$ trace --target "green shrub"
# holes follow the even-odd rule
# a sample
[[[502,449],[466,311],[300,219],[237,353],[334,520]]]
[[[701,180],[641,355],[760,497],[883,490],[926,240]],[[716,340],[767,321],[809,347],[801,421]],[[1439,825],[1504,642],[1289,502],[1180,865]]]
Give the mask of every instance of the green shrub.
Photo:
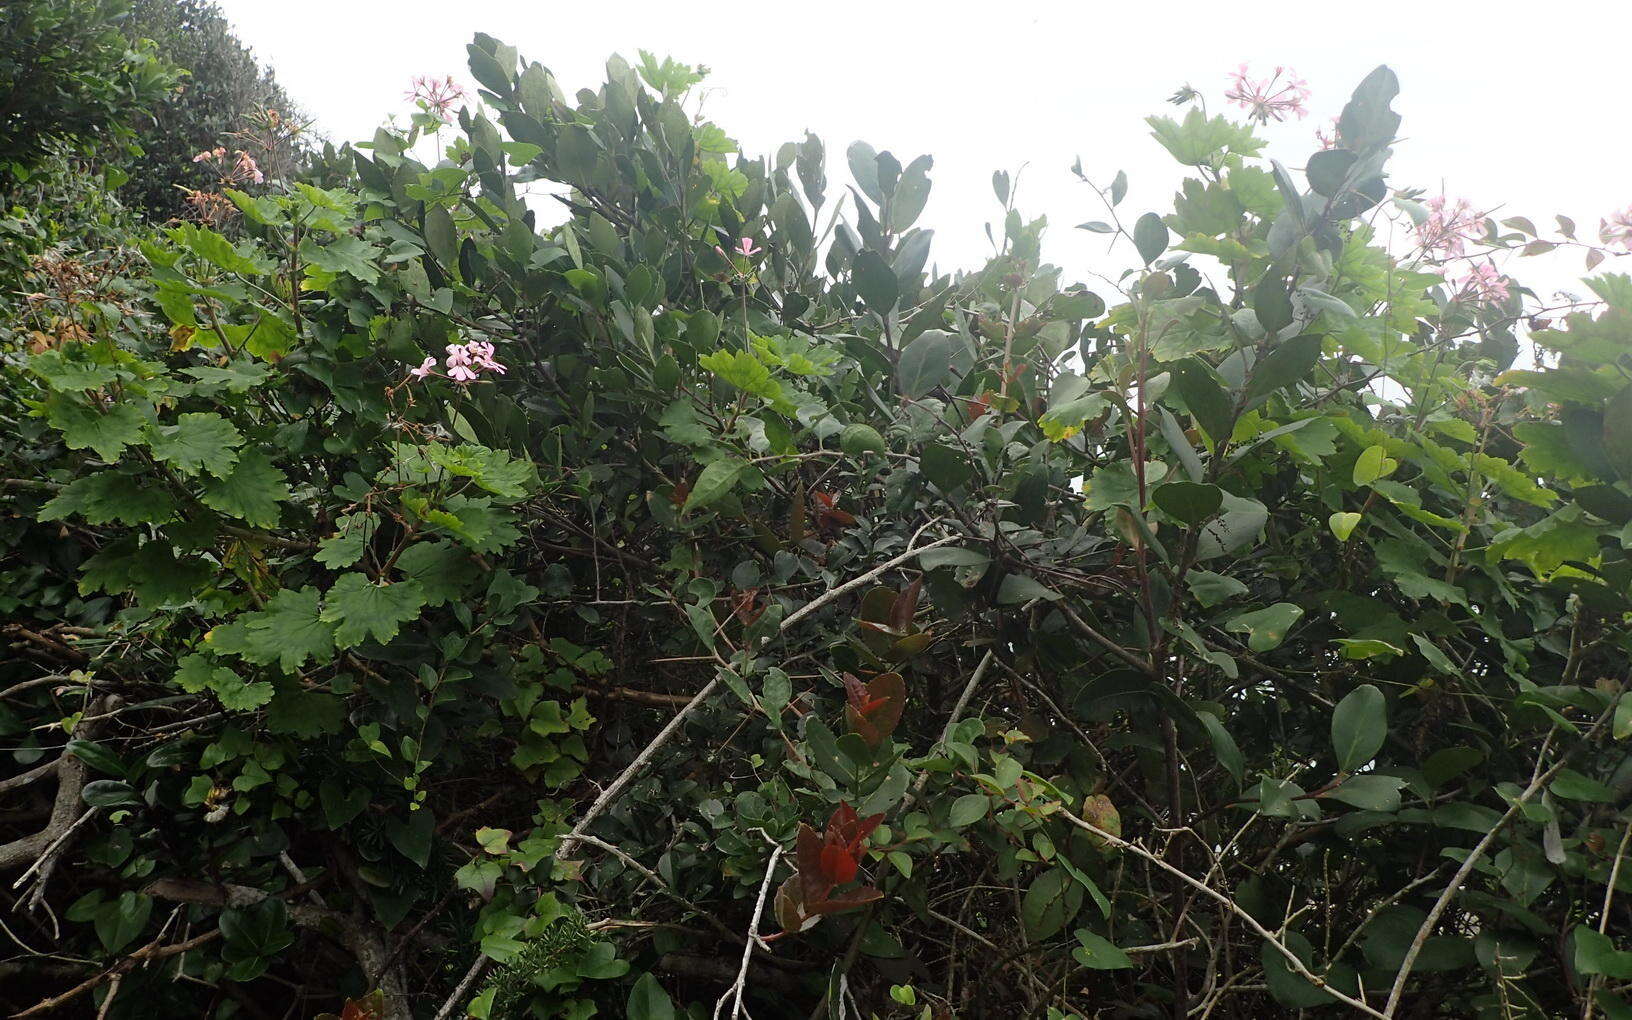
[[[548,69],[481,35],[469,50],[482,101],[445,133],[433,111],[355,151],[355,183],[232,191],[241,237],[185,224],[148,243],[130,302],[61,300],[72,324],[5,367],[24,410],[8,422],[8,640],[0,723],[30,793],[57,783],[47,819],[9,821],[0,867],[37,866],[17,893],[60,914],[63,952],[125,969],[93,986],[112,1016],[197,1015],[232,994],[267,1012],[309,1012],[378,989],[378,1016],[734,1016],[734,981],[755,1016],[1285,1015],[1342,1001],[1371,1015],[1544,1016],[1625,1012],[1629,765],[1627,671],[1632,392],[1622,365],[1632,278],[1598,276],[1595,303],[1554,311],[1498,272],[1462,276],[1461,259],[1558,241],[1386,183],[1396,85],[1386,68],[1366,78],[1302,173],[1265,159],[1253,128],[1194,106],[1150,125],[1189,175],[1168,214],[1127,211],[1125,176],[1096,191],[1129,270],[1101,293],[1064,283],[999,173],[998,256],[971,273],[934,275],[922,215],[933,164],[851,144],[846,188],[815,137],[752,159],[690,102],[701,74],[673,62],[611,60],[606,84],[568,100]],[[23,911],[21,938],[53,944],[43,910]],[[1524,335],[1545,355],[1537,369],[1508,370]]]
[[[34,162],[60,146],[91,141],[128,140],[133,121],[152,107],[174,83],[174,69],[156,55],[150,43],[126,40],[118,28],[128,13],[128,0],[10,0],[0,12],[0,194],[16,179],[30,176]]]
[[[292,176],[302,161],[302,118],[269,69],[261,68],[214,3],[203,0],[134,0],[125,31],[134,39],[152,39],[160,55],[186,71],[178,87],[153,112],[152,122],[138,133],[141,152],[128,169],[131,179],[125,190],[125,200],[160,221],[189,214],[185,189],[205,187],[210,183],[193,161],[196,154],[219,146],[250,151],[268,177],[282,179]]]

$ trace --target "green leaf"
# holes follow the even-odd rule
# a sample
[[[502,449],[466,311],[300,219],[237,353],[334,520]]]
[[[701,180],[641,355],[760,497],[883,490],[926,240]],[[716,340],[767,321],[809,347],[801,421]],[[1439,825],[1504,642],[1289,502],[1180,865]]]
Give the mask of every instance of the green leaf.
[[[1339,542],[1347,542],[1361,519],[1362,514],[1353,512],[1338,512],[1330,515],[1328,519],[1328,526]]]
[[[1605,935],[1586,925],[1580,925],[1574,929],[1575,969],[1584,974],[1597,974],[1616,980],[1632,980],[1632,952],[1616,950],[1612,941]]]
[[[276,661],[285,671],[294,672],[311,659],[323,665],[332,659],[334,646],[334,627],[323,618],[319,606],[319,591],[311,585],[297,590],[283,589],[274,594],[260,611],[241,615],[237,621],[244,626],[244,648],[238,653],[250,661],[264,664]]]
[[[375,532],[379,516],[372,513],[360,513],[342,516],[336,523],[337,529],[335,534],[323,540],[313,558],[334,571],[353,565],[362,558],[367,542]]]
[[[251,448],[243,452],[229,474],[223,477],[210,479],[206,482],[202,499],[206,505],[224,514],[241,519],[253,526],[270,529],[278,524],[279,504],[290,497],[286,477],[262,451]]]
[[[242,444],[243,437],[232,423],[215,413],[185,413],[178,416],[176,424],[155,429],[149,439],[149,446],[157,460],[171,464],[187,475],[196,475],[202,470],[218,477],[226,477],[238,461],[237,447]]]
[[[1254,543],[1262,532],[1268,517],[1268,510],[1262,503],[1226,492],[1223,499],[1223,514],[1201,526],[1197,548],[1198,558],[1205,560],[1230,554]]]
[[[1361,809],[1385,812],[1398,811],[1401,801],[1399,790],[1406,781],[1396,777],[1373,774],[1351,776],[1327,794],[1331,798]]]
[[[1044,941],[1060,931],[1075,918],[1082,906],[1085,890],[1063,868],[1051,868],[1038,876],[1028,888],[1022,899],[1020,913],[1028,937],[1035,942]]]
[[[779,381],[771,375],[769,368],[750,352],[720,350],[699,358],[697,363],[736,387],[761,398],[777,410],[791,415],[795,410]]]
[[[143,409],[133,402],[116,403],[104,413],[77,403],[54,393],[46,401],[47,418],[51,425],[62,432],[65,444],[71,449],[91,449],[105,463],[114,463],[125,447],[138,442],[148,418]]]
[[[1133,233],[1135,247],[1143,262],[1148,265],[1160,257],[1167,248],[1169,240],[1169,231],[1167,226],[1159,215],[1153,212],[1147,212],[1137,219]]]
[[[984,567],[992,560],[988,553],[978,549],[954,546],[944,546],[927,550],[918,556],[919,565],[925,572],[944,567]]]
[[[1282,273],[1272,269],[1262,276],[1253,291],[1253,311],[1264,331],[1272,336],[1291,324],[1294,318],[1294,310],[1286,278]]]
[[[1578,801],[1606,803],[1615,801],[1615,793],[1608,786],[1571,769],[1565,768],[1558,772],[1550,785],[1550,790],[1555,796]]]
[[[1206,608],[1211,608],[1246,594],[1249,589],[1239,579],[1210,571],[1193,570],[1186,576],[1186,583],[1199,603]]]
[[[1346,149],[1325,149],[1312,154],[1306,163],[1306,175],[1314,192],[1324,197],[1333,198],[1343,191],[1350,170],[1358,159],[1355,153]]]
[[[403,576],[419,585],[424,594],[427,607],[437,607],[460,597],[476,578],[477,568],[470,554],[454,542],[416,542],[398,557],[396,566]]]
[[[722,498],[731,491],[745,466],[744,462],[731,458],[726,458],[713,462],[703,469],[687,497],[682,512],[687,512],[708,506]]]
[[[948,814],[948,823],[951,827],[960,829],[984,818],[988,813],[990,802],[987,794],[971,794],[961,795],[953,803]]]
[[[1211,712],[1199,709],[1194,716],[1208,733],[1219,761],[1238,783],[1242,780],[1244,773],[1244,757],[1237,744],[1225,727],[1223,721]]]
[[[175,501],[166,489],[140,477],[115,471],[104,471],[72,481],[40,510],[39,521],[61,520],[77,513],[89,524],[100,525],[115,522],[132,525],[166,523],[177,513]]]
[[[385,833],[388,840],[402,855],[422,869],[428,864],[434,836],[434,817],[428,809],[410,811],[406,820],[394,819],[385,824]]]
[[[1604,406],[1603,423],[1603,449],[1615,471],[1624,480],[1632,480],[1632,383],[1618,391]]]
[[[999,589],[996,601],[1001,605],[1020,605],[1035,599],[1053,601],[1062,597],[1059,593],[1043,585],[1028,575],[1016,573],[1010,573],[1004,577]]]
[[[906,397],[916,399],[951,381],[951,368],[952,348],[951,335],[941,330],[926,330],[906,346],[900,353],[896,372],[899,391]]]
[[[1391,102],[1398,94],[1398,79],[1388,66],[1378,66],[1357,87],[1341,113],[1338,122],[1338,133],[1342,144],[1359,152],[1366,153],[1382,148],[1394,139],[1401,122],[1400,115],[1390,109]]]
[[[342,828],[363,811],[371,801],[370,789],[363,785],[345,786],[338,777],[325,777],[319,787],[319,799],[325,820],[331,829]]]
[[[876,203],[882,203],[884,196],[879,183],[878,155],[875,149],[866,142],[857,140],[849,146],[846,153],[848,164],[854,179],[865,195]]]
[[[344,718],[345,701],[329,692],[291,689],[277,692],[270,704],[266,717],[267,728],[274,733],[291,735],[303,739],[311,740],[340,732]]]
[[[1373,445],[1364,450],[1356,460],[1353,469],[1352,478],[1355,486],[1368,485],[1377,480],[1391,475],[1398,468],[1398,461],[1388,457],[1383,447],[1379,445]]]
[[[857,291],[869,309],[881,315],[887,315],[895,306],[899,298],[899,282],[894,272],[878,253],[869,249],[858,253],[852,264],[853,277]]]
[[[327,593],[320,620],[335,625],[334,640],[336,646],[343,649],[352,647],[371,637],[382,644],[389,643],[397,634],[401,624],[418,619],[426,598],[417,583],[408,580],[388,585],[375,584],[361,573],[348,573],[340,578]]]
[[[944,444],[930,443],[923,447],[920,454],[920,469],[924,477],[945,493],[955,491],[973,478],[975,473],[974,467],[962,453]]]
[[[1281,602],[1258,610],[1237,616],[1227,624],[1226,629],[1232,632],[1249,634],[1248,645],[1253,652],[1264,652],[1280,646],[1290,628],[1303,614],[1303,608],[1293,603]]]
[[[859,459],[869,454],[881,454],[886,452],[887,448],[882,436],[871,426],[864,423],[853,423],[845,428],[840,437],[840,448],[848,456]]]
[[[1080,964],[1091,969],[1102,970],[1124,969],[1133,967],[1133,961],[1125,952],[1103,937],[1085,929],[1079,929],[1073,933],[1079,944],[1072,952],[1073,958]]]
[[[631,1020],[674,1020],[676,1012],[671,998],[658,982],[653,974],[649,972],[644,974],[635,983],[630,992],[626,1007],[626,1016]]]
[[[97,935],[106,950],[111,954],[117,954],[137,938],[145,928],[152,911],[153,902],[151,897],[127,890],[121,894],[117,900],[104,904],[97,914],[94,926]]]
[[[368,284],[378,283],[379,273],[377,262],[382,250],[358,237],[346,234],[326,244],[318,244],[309,236],[300,243],[299,255],[311,264],[335,274],[346,274]]]
[[[1315,334],[1302,334],[1282,342],[1254,365],[1250,379],[1245,389],[1245,408],[1250,409],[1259,405],[1274,391],[1294,384],[1304,379],[1319,361],[1322,353],[1323,338]]]
[[[1351,772],[1372,759],[1382,747],[1387,735],[1388,726],[1386,702],[1381,692],[1374,686],[1367,684],[1356,688],[1341,700],[1334,710],[1331,724],[1332,742],[1340,771]]]
[[[1215,445],[1227,441],[1232,433],[1234,421],[1233,404],[1205,365],[1196,360],[1186,360],[1170,367],[1170,391],[1178,395],[1195,421],[1212,439]]]
[[[1219,510],[1223,497],[1223,491],[1215,485],[1184,481],[1164,483],[1153,491],[1153,500],[1159,508],[1183,523],[1193,526],[1199,524]]]

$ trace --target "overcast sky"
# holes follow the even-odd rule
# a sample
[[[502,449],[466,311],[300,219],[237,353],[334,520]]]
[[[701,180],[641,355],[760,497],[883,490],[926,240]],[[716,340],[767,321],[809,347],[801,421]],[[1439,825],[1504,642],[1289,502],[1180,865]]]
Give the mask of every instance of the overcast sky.
[[[1242,61],[1265,74],[1284,64],[1309,81],[1310,118],[1269,127],[1270,155],[1300,167],[1357,82],[1378,63],[1390,64],[1400,77],[1404,136],[1391,167],[1394,186],[1422,186],[1542,223],[1561,211],[1594,234],[1600,216],[1632,203],[1632,135],[1625,112],[1632,5],[1625,0],[1554,0],[1550,4],[1441,0],[1299,3],[1095,2],[1080,0],[1010,0],[1006,3],[810,2],[709,3],[602,0],[597,3],[503,2],[490,0],[217,0],[239,32],[329,138],[364,140],[387,114],[408,109],[402,95],[414,73],[452,74],[468,83],[464,47],[475,31],[486,31],[553,69],[567,93],[599,85],[606,56],[644,49],[711,68],[705,112],[756,156],[812,129],[828,144],[830,182],[847,181],[842,150],[858,137],[907,161],[925,151],[935,156],[932,197],[920,224],[936,228],[935,261],[943,268],[976,265],[990,251],[981,226],[997,217],[990,173],[1025,166],[1018,195],[1023,213],[1049,217],[1044,257],[1065,267],[1067,281],[1107,267],[1103,239],[1072,227],[1103,216],[1097,199],[1068,172],[1074,158],[1101,184],[1126,169],[1132,182],[1124,211],[1167,210],[1179,173],[1143,123],[1181,84],[1191,84],[1221,111],[1229,73]],[[1579,254],[1544,268],[1534,260],[1507,267],[1552,286],[1568,285],[1580,268]]]

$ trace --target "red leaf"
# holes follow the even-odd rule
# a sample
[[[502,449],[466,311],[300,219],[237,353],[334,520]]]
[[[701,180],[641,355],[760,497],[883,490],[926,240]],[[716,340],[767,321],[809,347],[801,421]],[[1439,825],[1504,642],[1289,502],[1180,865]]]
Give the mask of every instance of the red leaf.
[[[825,899],[818,904],[805,906],[810,913],[824,916],[855,909],[882,898],[883,894],[880,890],[869,886],[863,886],[849,892]]]
[[[833,884],[823,878],[822,864],[823,838],[807,824],[801,823],[796,841],[797,872],[801,887],[801,900],[807,907],[824,901]]]
[[[860,736],[869,747],[875,748],[896,729],[903,713],[906,693],[903,680],[898,673],[890,672],[876,677],[864,687],[852,677],[846,674],[847,701],[845,712],[846,723],[850,730]]]
[[[836,841],[852,849],[855,856],[860,857],[859,846],[882,822],[884,815],[880,813],[861,819],[848,803],[841,803],[829,819],[826,832],[826,840]]]
[[[859,863],[846,847],[835,843],[828,843],[821,850],[821,868],[823,877],[836,884],[844,884],[854,880],[859,868]]]
[[[362,998],[347,1001],[340,1015],[340,1020],[383,1020],[385,1007],[383,990],[377,989]]]
[[[755,587],[733,594],[732,599],[733,612],[745,626],[750,626],[764,613],[764,607],[758,605],[759,588]]]
[[[923,584],[923,578],[920,574],[900,595],[895,601],[888,622],[897,632],[905,633],[913,622]]]

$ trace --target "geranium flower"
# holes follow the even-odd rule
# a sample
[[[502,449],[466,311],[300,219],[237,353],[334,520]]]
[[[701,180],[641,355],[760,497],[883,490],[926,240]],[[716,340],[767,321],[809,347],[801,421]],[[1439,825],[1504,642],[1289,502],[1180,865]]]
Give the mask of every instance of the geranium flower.
[[[436,357],[426,357],[417,368],[410,369],[409,373],[413,378],[421,380],[436,374],[435,369],[437,362]]]
[[[473,341],[466,345],[466,351],[477,368],[502,374],[506,374],[508,368],[495,360],[496,349],[492,343],[481,341]]]
[[[1472,266],[1468,274],[1456,283],[1455,298],[1465,302],[1479,304],[1499,304],[1507,300],[1510,293],[1507,279],[1491,264],[1487,263]]]
[[[715,250],[723,259],[730,260],[732,256],[741,256],[747,258],[751,258],[762,251],[751,237],[742,237],[729,254],[720,246],[715,246]]]
[[[432,114],[445,122],[452,121],[452,110],[455,104],[466,99],[466,92],[450,75],[439,79],[434,76],[417,75],[411,80],[412,88],[405,93],[405,98],[419,104]]]
[[[1248,65],[1243,63],[1230,76],[1232,84],[1225,98],[1248,111],[1248,119],[1266,123],[1271,120],[1283,121],[1289,113],[1304,119],[1308,112],[1304,104],[1310,94],[1305,81],[1288,68],[1277,66],[1273,75],[1269,79],[1253,80],[1248,75]]]
[[[1419,242],[1425,253],[1432,255],[1462,255],[1468,241],[1475,241],[1484,236],[1484,214],[1475,211],[1465,199],[1458,199],[1452,202],[1442,195],[1427,200],[1428,216],[1417,228]]]
[[[243,150],[237,150],[235,156],[234,177],[253,182],[257,184],[264,183],[265,178],[256,161],[250,154]]]
[[[1606,244],[1614,244],[1628,250],[1632,250],[1632,205],[1600,221],[1600,240]]]

